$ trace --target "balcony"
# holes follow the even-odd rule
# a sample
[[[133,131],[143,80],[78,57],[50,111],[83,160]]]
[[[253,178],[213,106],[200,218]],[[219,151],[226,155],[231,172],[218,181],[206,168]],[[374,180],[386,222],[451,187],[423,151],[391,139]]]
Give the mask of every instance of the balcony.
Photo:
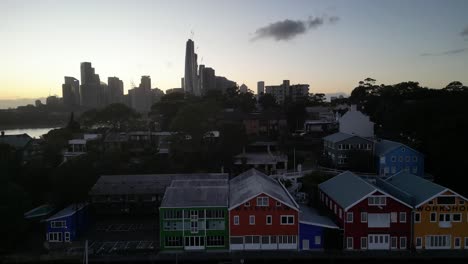
[[[449,221],[443,221],[439,222],[439,227],[442,228],[450,228],[452,227],[452,223]]]

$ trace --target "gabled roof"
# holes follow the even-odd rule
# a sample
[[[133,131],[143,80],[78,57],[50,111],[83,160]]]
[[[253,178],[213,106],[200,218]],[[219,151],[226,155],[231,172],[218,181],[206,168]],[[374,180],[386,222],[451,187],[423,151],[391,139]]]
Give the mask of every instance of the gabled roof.
[[[377,190],[377,188],[353,173],[348,171],[346,171],[320,184],[319,183],[319,188],[330,197],[338,204],[345,209]]]
[[[47,216],[49,214],[55,209],[55,207],[49,204],[44,204],[42,205],[32,209],[24,214],[24,218],[26,219],[30,219],[35,218]]]
[[[44,221],[50,221],[59,219],[73,215],[77,212],[81,210],[87,206],[87,204],[85,203],[75,203],[77,204],[72,204],[60,211],[55,214]]]
[[[9,135],[4,135],[0,136],[0,144],[6,144],[11,146],[17,149],[21,149],[25,147],[32,139],[28,134],[24,133],[25,134]]]
[[[229,208],[232,209],[262,193],[267,195],[287,205],[293,209],[299,210],[297,204],[288,192],[280,182],[255,169],[251,169],[242,173],[236,177],[230,180],[230,191]]]
[[[327,228],[338,229],[339,227],[329,218],[327,216],[321,215],[313,208],[306,206],[301,206],[300,208],[299,221],[300,223],[307,224],[324,227]]]
[[[172,181],[171,186],[167,188],[163,199],[161,203],[161,208],[188,207],[227,207],[228,203],[229,191],[227,179],[209,180],[196,180],[176,180]]]
[[[389,140],[382,140],[378,142],[376,142],[375,147],[375,152],[377,156],[379,156],[384,155],[400,147],[405,147],[419,153],[419,152],[409,147],[402,143]]]
[[[406,193],[412,197],[411,201],[411,205],[418,207],[422,204],[447,190],[447,188],[427,180],[419,176],[414,175],[409,173],[405,171],[402,171],[388,178],[385,182],[387,183],[387,187],[382,187],[389,189],[393,187],[398,189],[403,192]],[[398,197],[398,194],[395,195]]]
[[[363,138],[357,135],[350,134],[339,132],[332,134],[327,136],[323,138],[324,140],[329,141],[335,143],[351,138],[356,137],[358,137],[367,141],[368,141],[372,142],[370,140]]]

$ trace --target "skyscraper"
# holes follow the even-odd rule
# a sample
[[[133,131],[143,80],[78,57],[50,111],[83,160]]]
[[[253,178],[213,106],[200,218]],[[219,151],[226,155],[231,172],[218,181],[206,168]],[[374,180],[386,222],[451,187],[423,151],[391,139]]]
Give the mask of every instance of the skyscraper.
[[[144,113],[149,112],[151,108],[153,101],[153,94],[151,90],[151,81],[150,76],[142,76],[141,81],[139,86],[129,90],[128,92],[130,99],[130,104],[132,108],[139,112]]]
[[[184,90],[186,93],[190,93],[196,95],[200,95],[200,92],[198,88],[197,62],[197,55],[194,51],[194,42],[190,39],[189,39],[186,44],[185,65],[184,86]]]
[[[64,84],[62,84],[62,90],[63,104],[68,107],[72,107],[80,105],[80,100],[79,81],[73,77],[69,77],[65,76],[64,79]]]
[[[108,81],[109,99],[109,103],[123,103],[123,99],[124,93],[123,95],[124,88],[123,81],[121,80],[117,77],[108,77]]]
[[[257,83],[257,96],[259,96],[264,93],[265,83],[264,81],[260,81],[258,82]]]
[[[91,108],[95,108],[99,106],[100,102],[101,92],[101,85],[99,75],[95,74],[95,69],[92,67],[90,62],[82,62],[80,66],[81,74],[80,98],[80,104],[85,107]]]

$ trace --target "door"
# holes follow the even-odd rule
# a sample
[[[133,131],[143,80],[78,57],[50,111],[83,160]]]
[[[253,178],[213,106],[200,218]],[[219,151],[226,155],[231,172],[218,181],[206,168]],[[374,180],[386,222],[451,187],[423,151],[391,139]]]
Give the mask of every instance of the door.
[[[368,235],[368,249],[371,250],[386,250],[390,249],[390,242],[389,235],[383,234],[370,234],[372,235]]]
[[[303,239],[302,242],[302,249],[304,250],[308,250],[310,249],[309,244],[309,240],[307,239]]]
[[[185,237],[185,249],[188,250],[201,250],[205,248],[205,237],[193,236],[189,236],[191,237]]]

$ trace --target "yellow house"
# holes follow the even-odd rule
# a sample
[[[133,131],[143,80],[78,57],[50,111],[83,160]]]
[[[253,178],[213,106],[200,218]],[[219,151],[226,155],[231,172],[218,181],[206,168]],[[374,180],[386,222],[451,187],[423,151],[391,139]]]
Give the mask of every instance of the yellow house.
[[[457,193],[447,188],[422,178],[422,177],[413,175],[407,172],[400,172],[383,181],[379,180],[378,185],[397,197],[413,206],[413,217],[412,226],[413,246],[417,249],[425,249],[429,250],[438,249],[468,249],[468,199]]]

